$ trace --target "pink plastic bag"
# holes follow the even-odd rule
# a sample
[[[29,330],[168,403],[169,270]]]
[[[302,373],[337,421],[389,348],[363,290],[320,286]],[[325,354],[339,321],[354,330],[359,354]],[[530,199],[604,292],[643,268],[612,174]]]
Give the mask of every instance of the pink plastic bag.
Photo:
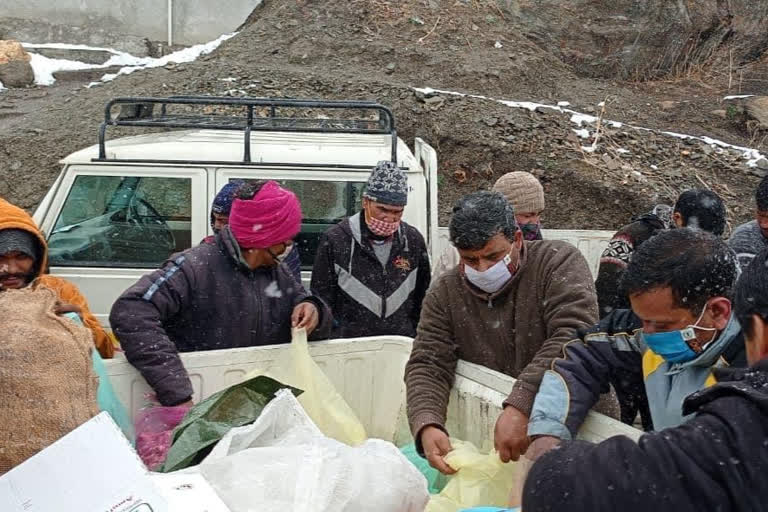
[[[183,405],[168,407],[157,405],[148,405],[139,411],[134,423],[136,436],[136,449],[141,459],[150,470],[155,470],[164,463],[168,451],[171,445],[173,431],[180,423],[191,407],[190,405]]]

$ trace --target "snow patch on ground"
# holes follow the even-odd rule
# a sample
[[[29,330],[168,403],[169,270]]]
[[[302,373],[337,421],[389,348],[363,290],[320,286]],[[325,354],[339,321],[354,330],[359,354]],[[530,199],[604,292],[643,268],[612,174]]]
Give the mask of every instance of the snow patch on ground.
[[[580,137],[585,139],[590,137],[590,131],[585,128],[581,128],[583,129],[573,129],[574,132]]]
[[[2,82],[0,82],[0,91],[6,90],[5,89],[5,87],[4,87]]]
[[[548,109],[571,115],[570,120],[580,128],[585,124],[593,124],[597,122],[597,117],[558,106],[526,102],[521,102],[497,99],[479,95],[461,93],[453,91],[442,90],[426,87],[424,88],[412,88],[416,91],[426,95],[441,94],[473,98],[497,102],[510,107],[525,108],[531,111],[538,109]],[[625,125],[631,129],[656,133],[681,139],[697,140],[718,148],[731,149],[742,152],[742,158],[747,160],[746,165],[754,168],[759,160],[767,157],[755,149],[729,144],[725,142],[705,136],[700,137],[666,131],[662,131],[633,125]],[[603,122],[615,128],[622,128],[625,124],[617,121],[603,120]],[[583,146],[582,150],[586,152],[593,152],[597,149],[595,144],[589,146]],[[605,102],[601,102],[597,106],[603,106]]]
[[[30,64],[34,72],[35,84],[47,86],[52,85],[55,81],[53,73],[60,71],[69,71],[89,69],[96,67],[92,64],[88,64],[77,61],[62,59],[53,59],[34,53],[30,53]]]
[[[578,126],[581,127],[584,123],[589,124],[595,123],[597,120],[597,118],[591,115],[578,113],[574,113],[571,117],[570,120]]]
[[[122,68],[116,73],[106,74],[101,78],[101,82],[106,82],[111,81],[121,75],[127,75],[139,70],[153,68],[162,67],[172,63],[180,64],[194,61],[200,56],[209,54],[225,41],[235,36],[237,32],[223,35],[213,41],[183,49],[160,58],[155,58],[149,57],[138,59],[136,63]],[[98,85],[98,81],[89,85]]]
[[[722,99],[725,100],[741,99],[745,98],[754,97],[754,95],[750,94],[746,95],[732,95],[726,96]]]
[[[29,51],[31,59],[30,63],[34,71],[36,85],[51,85],[55,82],[54,73],[60,71],[99,69],[117,66],[124,66],[116,73],[105,74],[99,82],[93,82],[87,86],[89,87],[113,80],[118,76],[129,74],[142,69],[161,67],[173,63],[180,64],[194,61],[201,56],[209,54],[225,41],[235,36],[237,32],[223,35],[215,40],[183,49],[160,58],[146,57],[136,57],[127,53],[108,48],[95,47],[63,43],[47,43],[43,44],[27,43],[21,43],[24,47],[30,50],[37,48],[49,48],[106,51],[112,54],[109,60],[103,64],[92,64],[63,59],[51,59]]]

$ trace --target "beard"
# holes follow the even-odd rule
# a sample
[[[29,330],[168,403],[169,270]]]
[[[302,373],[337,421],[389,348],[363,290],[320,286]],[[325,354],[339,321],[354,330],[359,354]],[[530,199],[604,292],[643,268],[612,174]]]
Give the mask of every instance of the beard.
[[[16,273],[0,272],[0,289],[7,287],[12,289],[21,288],[25,286],[30,282],[32,277],[32,273]],[[10,287],[4,283],[10,282],[13,283]],[[16,282],[21,283],[17,286]]]

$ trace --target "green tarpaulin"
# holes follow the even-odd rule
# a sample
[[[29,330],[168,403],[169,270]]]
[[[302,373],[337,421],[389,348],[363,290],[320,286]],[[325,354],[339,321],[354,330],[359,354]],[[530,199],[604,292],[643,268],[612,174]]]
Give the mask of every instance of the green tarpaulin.
[[[296,397],[303,392],[265,376],[258,376],[214,394],[193,407],[173,432],[172,443],[161,471],[169,472],[181,469],[200,463],[231,428],[238,427],[252,423],[257,419],[268,402],[272,400],[279,389],[290,388]]]

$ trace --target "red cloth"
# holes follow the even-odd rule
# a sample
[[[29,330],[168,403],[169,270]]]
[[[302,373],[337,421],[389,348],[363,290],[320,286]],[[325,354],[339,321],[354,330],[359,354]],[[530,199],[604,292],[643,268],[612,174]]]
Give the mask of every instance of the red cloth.
[[[229,226],[233,235],[241,247],[247,249],[253,248],[264,249],[293,239],[300,232],[302,215],[299,201],[294,193],[281,187],[274,181],[268,181],[251,200],[234,199],[229,218]]]

